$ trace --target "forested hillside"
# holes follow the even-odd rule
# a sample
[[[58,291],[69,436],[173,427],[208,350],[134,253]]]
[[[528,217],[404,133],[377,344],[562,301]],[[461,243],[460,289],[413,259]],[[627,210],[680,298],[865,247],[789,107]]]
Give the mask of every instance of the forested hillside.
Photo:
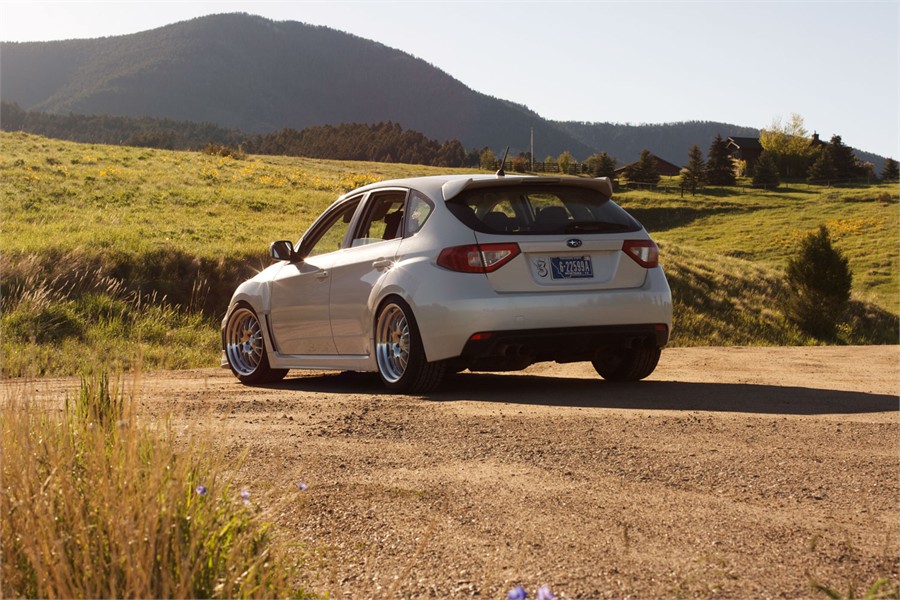
[[[5,131],[19,131],[77,142],[110,144],[175,150],[198,149],[209,143],[236,146],[244,142],[249,137],[246,133],[221,127],[208,122],[195,122],[147,117],[138,118],[102,115],[57,114],[24,110],[17,104],[3,101],[0,105],[0,128]]]
[[[458,139],[442,142],[428,138],[419,132],[404,129],[397,124],[384,122],[372,125],[355,123],[312,127],[299,131],[288,128],[265,134],[250,134],[236,130],[229,130],[210,124],[167,119],[77,115],[57,115],[34,111],[24,111],[16,104],[1,102],[0,107],[0,130],[12,132],[23,132],[72,141],[177,150],[205,150],[215,153],[248,153],[333,159],[415,164],[450,167],[477,166],[480,153],[474,148],[467,153]]]
[[[590,149],[523,106],[480,94],[427,63],[401,51],[339,31],[295,22],[276,22],[242,13],[203,17],[136,34],[99,39],[1,44],[0,71],[2,100],[18,103],[23,109],[52,112],[164,118],[213,123],[223,127],[257,133],[330,124],[394,122],[438,140],[459,139],[466,147],[508,144],[523,151],[528,147],[531,127],[545,150],[557,152],[567,149],[579,156],[590,155]]]
[[[512,156],[530,151],[533,131],[535,160],[568,152],[579,162],[598,152],[607,152],[622,165],[636,160],[644,148],[677,165],[685,165],[689,149],[695,144],[705,151],[715,136],[756,136],[756,128],[704,121],[634,125],[548,121],[522,105],[482,94],[420,59],[385,45],[331,29],[291,21],[279,22],[245,14],[219,14],[199,18],[135,34],[97,39],[0,44],[0,99],[32,114],[26,125],[16,127],[4,122],[3,127],[73,140],[174,148],[198,147],[195,140],[229,145],[257,134],[348,124],[391,123],[444,145],[458,139],[465,149],[490,147],[497,154],[509,145]],[[857,157],[880,168],[884,158],[857,150]],[[57,121],[34,117],[36,112],[58,115]],[[95,121],[69,117],[74,114],[96,117]],[[139,124],[116,119],[122,117],[138,118]],[[11,114],[4,106],[4,121]]]

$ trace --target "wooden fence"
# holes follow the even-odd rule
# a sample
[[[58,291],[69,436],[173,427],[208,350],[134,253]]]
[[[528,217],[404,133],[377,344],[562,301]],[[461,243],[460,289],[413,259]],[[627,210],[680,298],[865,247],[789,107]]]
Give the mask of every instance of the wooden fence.
[[[563,173],[559,164],[554,162],[534,162],[533,165],[527,161],[523,162],[507,159],[503,165],[504,171],[508,173],[522,172],[543,173]],[[564,173],[570,175],[580,175],[587,174],[591,171],[587,163],[573,162],[568,165],[568,169]],[[500,162],[498,159],[495,163],[495,170],[500,169]],[[517,164],[521,170],[516,171]]]

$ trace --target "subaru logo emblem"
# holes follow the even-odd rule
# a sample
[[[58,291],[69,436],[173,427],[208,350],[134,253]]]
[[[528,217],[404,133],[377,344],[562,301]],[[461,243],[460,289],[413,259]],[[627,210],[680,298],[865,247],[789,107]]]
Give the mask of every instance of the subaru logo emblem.
[[[577,248],[581,246],[582,245],[582,241],[578,239],[571,239],[567,240],[566,245],[571,248]]]

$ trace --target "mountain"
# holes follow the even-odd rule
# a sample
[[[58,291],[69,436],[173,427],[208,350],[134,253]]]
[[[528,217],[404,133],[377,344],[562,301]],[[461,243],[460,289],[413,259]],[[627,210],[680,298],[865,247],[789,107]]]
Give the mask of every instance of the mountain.
[[[348,123],[376,123],[390,121],[439,141],[457,139],[467,148],[490,146],[497,153],[509,144],[512,154],[530,149],[530,134],[534,130],[536,160],[568,150],[580,161],[599,151],[607,151],[623,164],[635,160],[644,147],[671,162],[685,164],[689,148],[696,143],[706,152],[714,135],[749,135],[756,130],[726,124],[699,122],[641,126],[554,122],[545,119],[524,106],[476,92],[444,72],[404,52],[337,30],[290,21],[278,22],[245,14],[216,14],[139,33],[99,39],[17,43],[5,42],[0,45],[0,99],[30,111],[167,119],[211,124],[226,129],[257,133]]]
[[[244,14],[224,14],[199,18],[135,34],[101,39],[2,44],[0,51],[0,87],[3,99],[25,109],[58,113],[103,114],[211,122],[223,127],[265,133],[288,127],[297,129],[324,124],[392,121],[440,140],[458,138],[467,146],[504,145],[526,151],[532,126],[543,147],[559,152],[567,148],[577,155],[589,155],[591,150],[526,108],[473,91],[444,72],[404,52],[342,32],[295,22],[278,22]]]

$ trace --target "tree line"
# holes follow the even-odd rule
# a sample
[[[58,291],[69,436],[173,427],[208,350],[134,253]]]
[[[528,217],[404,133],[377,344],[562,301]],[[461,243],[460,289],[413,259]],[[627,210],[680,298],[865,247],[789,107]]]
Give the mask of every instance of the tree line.
[[[446,167],[456,167],[471,166],[474,159],[457,138],[442,143],[428,138],[420,132],[404,129],[398,124],[388,121],[373,125],[357,123],[311,127],[302,130],[286,129],[248,139],[243,146],[246,151],[255,154],[268,154],[330,159],[430,165]]]
[[[5,131],[20,131],[83,143],[99,143],[176,150],[213,150],[219,152],[230,150],[236,156],[245,153],[296,156],[325,159],[407,163],[449,167],[478,166],[480,151],[473,149],[467,152],[460,141],[455,139],[441,143],[415,131],[403,129],[398,123],[384,122],[372,125],[356,123],[310,127],[299,131],[289,128],[266,134],[251,134],[206,123],[186,122],[146,117],[138,118],[103,115],[56,114],[23,110],[16,103],[2,102],[0,106],[0,128]]]
[[[23,110],[18,104],[3,101],[0,105],[0,128],[4,131],[19,131],[82,143],[95,143],[157,148],[171,150],[198,150],[208,143],[224,145],[238,145],[246,138],[245,134],[209,123],[187,122],[147,117],[139,118],[104,115],[58,114]]]
[[[389,121],[372,124],[353,123],[309,127],[299,131],[289,128],[265,134],[252,134],[203,122],[187,122],[147,117],[139,118],[104,115],[55,114],[23,110],[16,103],[2,102],[0,106],[0,128],[5,131],[20,131],[85,143],[100,143],[177,150],[203,150],[239,156],[249,153],[329,159],[416,164],[453,168],[470,167],[492,170],[499,168],[499,160],[489,147],[466,149],[457,138],[441,142]],[[681,169],[680,181],[683,188],[694,190],[705,185],[734,185],[737,174],[752,176],[753,185],[764,187],[776,186],[783,180],[835,181],[875,175],[872,165],[859,160],[837,134],[827,144],[807,135],[801,116],[794,114],[785,125],[778,120],[759,134],[763,152],[755,164],[750,165],[733,160],[726,141],[719,135],[711,142],[706,159],[697,144],[690,149],[688,164]],[[556,157],[548,156],[540,163],[533,163],[530,153],[523,152],[511,157],[503,167],[519,173],[535,170],[617,178],[618,160],[606,152],[598,152],[580,162],[567,150]],[[645,148],[637,161],[624,168],[622,175],[627,182],[655,185],[661,180],[654,155]],[[898,180],[898,163],[889,157],[880,175],[883,180]]]

